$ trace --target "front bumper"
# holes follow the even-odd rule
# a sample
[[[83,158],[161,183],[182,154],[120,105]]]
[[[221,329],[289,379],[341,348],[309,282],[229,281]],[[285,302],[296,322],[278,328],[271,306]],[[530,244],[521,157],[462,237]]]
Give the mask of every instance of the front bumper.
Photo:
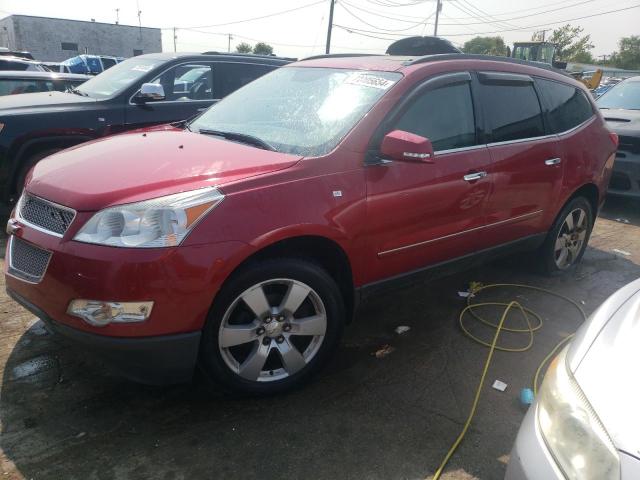
[[[7,289],[8,295],[43,321],[49,330],[68,339],[103,358],[124,377],[142,383],[156,385],[164,385],[187,382],[191,380],[197,360],[201,331],[172,335],[132,338],[111,337],[84,332],[62,324],[52,319],[42,310],[11,289]]]
[[[512,450],[506,472],[505,480],[564,480],[564,476],[557,466],[543,439],[536,420],[536,404],[534,403],[529,409],[522,423]]]
[[[640,154],[620,150],[616,155],[612,174],[607,193],[613,195],[640,198]]]

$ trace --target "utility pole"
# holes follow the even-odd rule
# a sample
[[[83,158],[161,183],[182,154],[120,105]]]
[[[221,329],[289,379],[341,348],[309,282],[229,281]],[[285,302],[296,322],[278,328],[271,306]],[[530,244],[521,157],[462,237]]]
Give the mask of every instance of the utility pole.
[[[439,15],[442,8],[442,4],[441,0],[437,0],[436,14],[435,21],[434,32],[434,36],[437,36],[438,29]]]
[[[603,54],[605,55],[600,55],[600,56],[602,59],[603,66],[606,63],[607,57],[610,57],[610,55]]]
[[[141,22],[141,14],[142,12],[139,7],[139,3],[137,0],[137,8],[138,12],[137,14],[139,22],[139,31],[140,41],[142,41],[142,37]]]
[[[115,9],[116,13],[116,22],[114,23],[119,24],[119,10],[121,9],[117,8]]]
[[[228,53],[230,53],[231,46],[231,42],[233,38],[232,34],[229,33],[228,36]]]
[[[328,54],[330,53],[331,36],[332,32],[333,17],[335,2],[335,0],[330,0],[330,8],[327,34],[326,45],[325,53]]]
[[[173,27],[173,34],[174,52],[178,51],[177,50],[177,31],[176,27]]]

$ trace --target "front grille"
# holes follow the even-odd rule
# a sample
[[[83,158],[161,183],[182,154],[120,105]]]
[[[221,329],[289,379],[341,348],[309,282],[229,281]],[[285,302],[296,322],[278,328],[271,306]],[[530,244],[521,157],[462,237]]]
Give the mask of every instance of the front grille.
[[[613,172],[609,184],[609,188],[616,190],[631,190],[631,182],[628,176],[619,172]]]
[[[57,205],[29,194],[25,192],[20,201],[19,210],[18,214],[22,219],[31,224],[47,231],[61,236],[65,233],[75,216],[75,211],[66,207]]]
[[[43,277],[48,265],[52,253],[33,245],[15,236],[10,236],[9,261],[9,267],[8,269],[10,274],[24,280],[35,283],[39,282]]]

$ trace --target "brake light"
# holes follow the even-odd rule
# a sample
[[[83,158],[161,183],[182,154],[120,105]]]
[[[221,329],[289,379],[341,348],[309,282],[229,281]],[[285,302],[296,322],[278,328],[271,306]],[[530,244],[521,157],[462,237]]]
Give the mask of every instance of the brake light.
[[[617,134],[613,132],[610,132],[609,135],[611,140],[616,148],[617,148],[619,143],[619,139]]]

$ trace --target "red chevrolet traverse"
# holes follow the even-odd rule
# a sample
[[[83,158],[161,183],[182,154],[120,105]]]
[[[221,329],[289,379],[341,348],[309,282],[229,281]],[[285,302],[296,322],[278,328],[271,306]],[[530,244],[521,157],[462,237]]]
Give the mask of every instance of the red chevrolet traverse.
[[[608,132],[586,88],[560,72],[513,60],[455,54],[420,57],[356,56],[314,58],[285,66],[240,89],[183,127],[165,126],[118,135],[59,152],[38,163],[29,176],[23,194],[10,220],[5,270],[8,293],[57,332],[109,357],[128,378],[159,384],[189,380],[198,361],[210,378],[228,389],[254,394],[279,392],[306,380],[326,361],[360,300],[392,282],[410,282],[518,249],[535,251],[548,274],[566,270],[581,259],[611,173],[618,138]]]

